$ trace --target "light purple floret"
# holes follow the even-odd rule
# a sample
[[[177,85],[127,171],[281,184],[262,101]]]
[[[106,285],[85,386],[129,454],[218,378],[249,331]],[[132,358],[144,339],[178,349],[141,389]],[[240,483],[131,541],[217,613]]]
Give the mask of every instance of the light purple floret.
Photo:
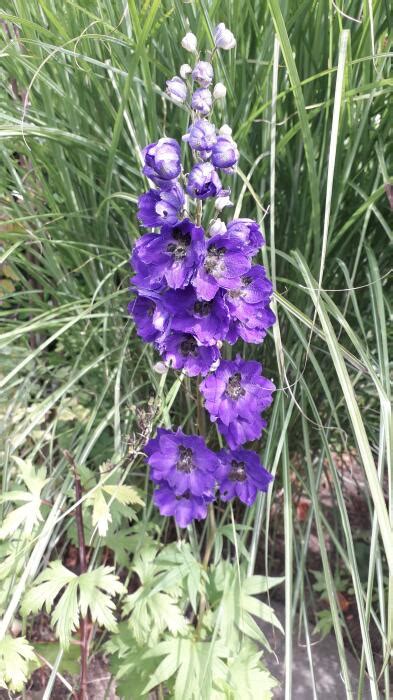
[[[152,189],[147,192],[142,194],[138,199],[138,207],[137,216],[142,225],[151,228],[159,227],[165,224],[173,226],[177,224],[184,206],[185,199],[183,190],[179,184],[175,183],[169,190]]]
[[[192,109],[198,112],[203,115],[207,115],[210,111],[212,107],[212,95],[209,89],[205,88],[199,88],[194,92],[192,96],[191,105]]]
[[[213,68],[212,64],[206,61],[198,61],[195,66],[192,72],[192,76],[193,80],[197,82],[200,86],[206,88],[212,83],[213,79]]]
[[[215,167],[226,170],[231,170],[237,163],[239,159],[239,152],[235,142],[229,135],[219,135],[212,149],[211,162]]]
[[[242,245],[244,250],[248,255],[253,256],[260,250],[265,243],[262,233],[258,224],[253,220],[246,218],[239,218],[229,222],[227,226],[227,233],[229,237],[237,240]]]
[[[179,76],[175,76],[171,79],[166,81],[167,90],[167,94],[175,101],[181,103],[185,101],[187,97],[187,85]]]
[[[142,153],[145,164],[143,168],[143,173],[155,183],[159,187],[163,189],[170,189],[181,172],[181,155],[180,146],[177,141],[171,138],[161,138],[158,142],[150,144],[143,149]]]
[[[188,142],[190,147],[194,150],[203,155],[203,157],[209,157],[211,153],[211,150],[217,139],[216,128],[214,124],[205,119],[197,119],[190,127],[187,133],[183,137],[183,141]]]
[[[189,173],[186,191],[191,196],[203,200],[210,197],[215,197],[221,190],[221,182],[213,166],[207,162],[195,164]]]

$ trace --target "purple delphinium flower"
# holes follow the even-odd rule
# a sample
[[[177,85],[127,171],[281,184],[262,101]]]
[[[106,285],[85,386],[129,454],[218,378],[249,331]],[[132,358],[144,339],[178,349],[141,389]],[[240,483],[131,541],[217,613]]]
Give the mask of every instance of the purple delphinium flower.
[[[198,119],[190,126],[188,133],[183,136],[183,140],[189,143],[190,147],[204,157],[209,157],[213,146],[217,139],[216,132],[216,128],[214,124],[205,119]]]
[[[195,164],[189,174],[186,190],[189,195],[203,200],[209,197],[215,197],[221,189],[221,182],[213,166],[207,162]]]
[[[234,344],[240,338],[248,343],[259,344],[263,342],[267,334],[267,329],[271,327],[276,321],[276,317],[269,307],[262,304],[255,304],[252,308],[254,315],[247,321],[241,321],[232,317],[230,323],[228,332],[225,339],[230,344]]]
[[[138,207],[137,216],[142,225],[146,227],[159,227],[165,224],[174,226],[179,220],[179,216],[184,206],[185,201],[184,192],[179,184],[175,183],[170,189],[166,190],[152,189],[138,197]]]
[[[212,83],[213,79],[213,68],[212,64],[206,61],[198,61],[195,66],[192,72],[192,76],[193,80],[197,82],[200,86],[206,88]]]
[[[227,171],[232,169],[235,166],[239,159],[239,152],[235,142],[229,135],[218,135],[217,139],[212,148],[211,162],[216,167]]]
[[[147,268],[146,273],[153,284],[166,280],[167,285],[175,289],[184,287],[190,282],[205,251],[204,233],[202,228],[196,226],[186,219],[174,227],[163,226],[160,234],[147,234],[138,241],[137,254],[138,258]]]
[[[218,340],[223,340],[229,328],[229,315],[221,289],[212,300],[208,301],[198,299],[193,287],[189,287],[181,292],[170,290],[164,295],[163,304],[167,312],[172,313],[171,328],[173,330],[192,334],[201,345],[215,345]]]
[[[210,111],[212,107],[212,95],[209,89],[205,88],[199,88],[194,92],[192,96],[191,105],[192,109],[198,112],[203,115],[207,115]]]
[[[192,282],[196,289],[199,298],[209,301],[214,297],[219,288],[230,289],[238,285],[239,276],[247,271],[250,267],[251,263],[249,259],[243,252],[241,248],[237,242],[230,239],[226,234],[222,235],[218,234],[210,239],[207,243],[207,249],[203,264],[200,265]]]
[[[146,342],[155,342],[164,337],[169,321],[169,314],[164,308],[159,298],[149,297],[139,295],[129,303],[128,308],[129,313],[133,317],[138,335]]]
[[[241,276],[236,287],[228,291],[225,297],[231,318],[230,327],[226,339],[231,344],[235,343],[240,336],[245,342],[260,343],[265,338],[267,329],[275,323],[275,316],[269,307],[272,294],[272,283],[266,276],[266,271],[262,265],[253,265],[248,272]]]
[[[221,360],[219,367],[205,378],[200,385],[200,390],[205,399],[205,408],[209,413],[212,421],[216,421],[220,433],[225,437],[230,448],[235,449],[246,442],[259,438],[266,423],[259,415],[272,403],[272,393],[275,388],[273,384],[261,374],[262,366],[256,361],[246,361],[238,357],[235,361]]]
[[[159,187],[163,189],[170,189],[181,172],[181,156],[180,147],[177,141],[171,138],[162,138],[156,143],[150,144],[143,149],[142,153],[144,158],[145,164],[143,168],[143,173],[155,183]]]
[[[246,506],[251,506],[254,502],[258,491],[266,492],[270,483],[273,478],[269,472],[263,467],[256,452],[250,450],[238,449],[233,451],[221,450],[219,456],[221,466],[218,472],[217,480],[218,480],[221,499],[224,501],[232,500],[236,495]]]
[[[208,500],[201,496],[194,496],[189,491],[180,496],[176,495],[172,489],[168,486],[166,482],[162,482],[153,494],[153,502],[158,508],[162,516],[173,516],[180,527],[185,528],[195,519],[200,520],[206,518]]]
[[[171,79],[166,81],[166,85],[167,87],[166,91],[169,96],[175,101],[179,103],[183,103],[187,97],[187,87],[184,81],[178,76],[175,76]]]
[[[248,255],[253,256],[261,249],[265,242],[259,226],[255,221],[247,218],[233,219],[227,226],[227,230],[228,236],[237,240],[242,245],[243,249]]]
[[[141,259],[141,255],[149,244],[153,244],[157,237],[157,234],[152,233],[144,235],[135,242],[130,262],[131,266],[136,274],[132,279],[132,288],[136,289],[140,292],[148,292],[147,296],[150,296],[151,290],[160,291],[164,286],[162,277],[152,275],[151,267]]]
[[[216,454],[208,449],[202,437],[191,435],[187,435],[179,429],[175,432],[160,428],[157,432],[157,436],[147,443],[145,450],[152,480],[158,483],[165,481],[177,496],[189,492],[195,496],[212,496],[215,484],[215,476],[219,466],[219,462]]]
[[[189,376],[205,375],[218,360],[220,356],[218,348],[214,345],[207,346],[198,344],[196,339],[192,334],[173,331],[158,346],[164,360],[170,366],[175,369],[182,370]]]

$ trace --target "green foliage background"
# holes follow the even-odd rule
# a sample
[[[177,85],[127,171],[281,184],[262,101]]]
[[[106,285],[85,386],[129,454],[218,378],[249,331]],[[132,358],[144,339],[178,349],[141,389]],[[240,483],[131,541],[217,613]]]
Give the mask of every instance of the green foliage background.
[[[165,133],[178,138],[184,133],[187,115],[167,101],[161,89],[187,58],[179,43],[189,25],[204,48],[211,48],[211,28],[221,20],[236,33],[237,51],[219,56],[215,71],[229,89],[219,117],[231,125],[241,152],[240,172],[232,187],[236,213],[263,221],[267,243],[262,256],[276,287],[275,306],[279,321],[263,346],[247,348],[247,356],[260,360],[278,388],[261,451],[265,465],[276,475],[273,491],[247,512],[222,511],[212,565],[217,565],[223,551],[250,576],[256,568],[265,575],[275,555],[276,530],[270,527],[270,505],[279,502],[279,533],[285,545],[280,575],[285,576],[285,694],[291,698],[291,654],[297,635],[291,612],[297,609],[311,659],[316,580],[307,568],[308,542],[315,528],[330,628],[335,636],[348,698],[352,695],[343,642],[352,643],[338,597],[337,572],[350,583],[361,635],[360,646],[351,645],[361,661],[360,686],[369,674],[372,697],[389,697],[388,659],[392,646],[393,595],[387,579],[393,568],[390,396],[387,321],[390,311],[387,287],[391,261],[391,223],[388,195],[388,168],[391,16],[388,2],[351,0],[341,4],[316,0],[262,0],[195,2],[95,0],[5,0],[0,9],[3,36],[0,73],[1,314],[2,508],[3,521],[0,560],[4,636],[33,580],[49,562],[61,560],[69,542],[75,542],[73,476],[63,450],[69,450],[80,470],[85,492],[84,511],[91,555],[89,568],[99,570],[108,549],[116,572],[130,570],[145,541],[174,539],[176,532],[153,509],[140,449],[151,423],[195,429],[194,385],[170,373],[161,375],[153,367],[158,358],[137,337],[127,314],[130,248],[140,234],[135,216],[137,196],[147,186],[140,172],[141,148]],[[365,481],[365,532],[353,531],[344,497],[343,482],[334,455],[354,449]],[[319,483],[324,472],[328,474],[334,508],[333,521],[321,505]],[[304,521],[298,522],[293,493],[295,478],[311,504]],[[189,531],[193,561],[199,561],[206,532]],[[15,515],[19,497],[22,490],[31,510]],[[116,499],[116,491],[105,491],[104,485],[133,487]],[[366,563],[359,554],[362,539],[368,544]],[[110,471],[98,469],[107,459],[116,467]],[[121,592],[112,572],[112,594]],[[30,657],[21,641],[19,659]],[[111,641],[118,653],[121,636]]]

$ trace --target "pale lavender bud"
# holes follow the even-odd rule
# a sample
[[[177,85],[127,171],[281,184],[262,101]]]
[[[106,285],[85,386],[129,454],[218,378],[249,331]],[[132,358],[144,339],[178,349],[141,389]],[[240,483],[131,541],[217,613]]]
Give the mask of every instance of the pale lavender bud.
[[[219,218],[217,218],[211,225],[209,228],[209,234],[212,236],[220,234],[225,234],[227,230],[226,224]]]
[[[180,76],[184,79],[185,79],[192,73],[192,69],[190,65],[188,64],[182,64],[180,67]]]
[[[216,132],[214,124],[205,119],[198,119],[191,125],[187,134],[182,137],[183,141],[188,142],[191,148],[201,153],[208,154],[207,157],[210,155],[212,147],[216,141]]]
[[[239,158],[239,152],[236,145],[231,136],[223,135],[219,135],[212,149],[212,162],[214,166],[223,169],[232,169],[236,164]]]
[[[225,98],[226,94],[226,88],[224,84],[222,83],[218,83],[214,86],[213,95],[214,99],[220,99]]]
[[[206,88],[198,88],[193,94],[191,104],[191,108],[203,115],[207,115],[210,111],[212,107],[212,96],[210,90]]]
[[[192,76],[195,81],[202,87],[208,87],[212,83],[213,77],[213,68],[210,62],[204,61],[198,61],[195,66],[192,72]]]
[[[186,50],[192,53],[195,53],[197,48],[197,38],[192,32],[188,32],[183,38],[181,42],[182,47]]]
[[[215,45],[218,49],[219,48],[226,50],[230,50],[236,46],[236,40],[232,32],[228,29],[226,27],[224,23],[221,23],[216,26],[213,33]]]
[[[166,91],[169,96],[175,101],[179,103],[183,103],[187,97],[187,87],[183,80],[177,76],[176,76],[171,79],[166,81],[166,85],[167,87]]]

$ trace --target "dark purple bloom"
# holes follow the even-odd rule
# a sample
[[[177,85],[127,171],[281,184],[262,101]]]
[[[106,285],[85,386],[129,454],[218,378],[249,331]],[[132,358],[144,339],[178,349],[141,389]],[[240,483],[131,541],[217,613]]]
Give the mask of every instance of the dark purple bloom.
[[[189,376],[203,375],[207,373],[215,362],[219,359],[220,354],[218,349],[215,345],[208,346],[199,344],[193,335],[185,333],[173,331],[165,338],[164,342],[159,344],[159,349],[165,362],[175,369],[182,370]]]
[[[259,225],[253,220],[246,218],[232,220],[227,226],[227,235],[237,240],[241,243],[245,252],[251,256],[255,255],[265,243]]]
[[[203,262],[200,266],[192,282],[196,289],[199,298],[209,301],[214,297],[220,287],[226,289],[236,288],[239,280],[239,276],[246,272],[250,267],[251,263],[249,259],[243,252],[241,248],[237,242],[230,239],[226,234],[222,235],[218,234],[210,239],[207,245],[206,255]]]
[[[258,491],[266,492],[273,477],[264,469],[256,452],[250,450],[240,449],[232,451],[222,450],[218,453],[221,465],[218,475],[218,479],[221,499],[227,502],[236,496],[249,507],[254,503]]]
[[[228,135],[219,135],[212,149],[211,161],[214,166],[225,170],[234,168],[239,159],[239,153],[235,141]]]
[[[179,526],[183,528],[188,526],[194,519],[200,520],[206,518],[207,512],[207,506],[208,500],[202,496],[194,496],[189,491],[180,496],[176,495],[172,489],[163,481],[153,495],[153,502],[158,508],[162,516],[173,516]]]
[[[170,329],[192,334],[201,345],[215,345],[217,341],[224,339],[229,328],[229,315],[221,290],[211,301],[199,300],[196,295],[194,288],[190,287],[184,290],[171,290],[166,293],[163,299],[163,303],[167,311],[173,314]]]
[[[221,182],[213,166],[207,162],[194,165],[188,177],[188,183],[186,189],[189,195],[203,200],[209,197],[215,197],[221,189]]]
[[[189,143],[190,147],[194,150],[199,152],[204,157],[209,157],[213,146],[217,139],[216,132],[216,128],[214,124],[205,119],[197,119],[191,126],[187,134],[183,136],[183,140]]]
[[[156,143],[150,144],[143,149],[143,154],[145,162],[142,172],[158,186],[164,189],[169,189],[174,185],[173,180],[177,179],[181,171],[181,156],[180,147],[176,140],[169,138],[162,138]]]
[[[167,94],[175,101],[179,103],[183,103],[187,97],[187,87],[185,83],[180,77],[176,76],[171,79],[166,81],[167,90]]]
[[[158,483],[165,481],[176,495],[182,495],[188,492],[195,496],[201,496],[212,497],[215,484],[215,476],[219,466],[219,462],[216,454],[208,449],[202,437],[187,435],[179,429],[175,432],[159,428],[156,437],[148,442],[145,448],[148,463],[150,467],[150,475],[152,480]]]
[[[165,224],[173,226],[179,221],[179,216],[184,206],[185,199],[183,190],[177,182],[169,190],[156,190],[152,189],[138,197],[138,209],[137,216],[142,225],[146,227],[159,227]]]
[[[141,261],[146,266],[145,270],[151,285],[157,284],[165,280],[168,286],[175,289],[185,287],[190,281],[205,251],[205,245],[203,229],[192,224],[189,220],[185,219],[175,227],[163,226],[160,234],[147,234],[140,239],[134,251],[133,262],[137,257],[137,262]],[[139,272],[138,264],[135,271]],[[134,284],[140,283],[138,279]]]
[[[202,87],[206,88],[212,83],[213,79],[213,67],[211,63],[204,61],[198,61],[195,66],[192,72],[192,78]]]
[[[151,297],[143,296],[139,295],[129,303],[128,308],[129,313],[133,316],[138,335],[146,342],[154,342],[163,338],[169,322],[169,315],[160,302],[159,298],[155,299]]]
[[[191,103],[191,108],[203,115],[207,115],[210,111],[212,107],[212,95],[209,89],[205,88],[199,88],[193,93]]]
[[[200,389],[205,399],[205,408],[209,413],[212,421],[217,421],[218,429],[226,439],[230,448],[235,449],[246,442],[259,438],[266,423],[259,415],[272,403],[272,393],[275,388],[273,384],[261,374],[262,366],[256,361],[245,361],[239,357],[233,361],[221,360],[219,367],[201,382]]]

